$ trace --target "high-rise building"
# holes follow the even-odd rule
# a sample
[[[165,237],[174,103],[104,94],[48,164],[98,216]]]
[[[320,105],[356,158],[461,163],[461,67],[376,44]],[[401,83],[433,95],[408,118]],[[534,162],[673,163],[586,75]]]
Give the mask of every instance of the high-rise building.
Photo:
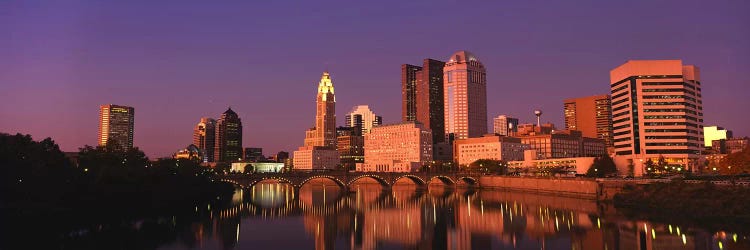
[[[472,137],[479,137],[487,133],[486,76],[485,68],[476,56],[466,51],[458,51],[452,55],[443,70],[444,74],[444,102],[445,132],[447,138],[464,139]]]
[[[416,121],[417,106],[416,105],[416,92],[417,76],[422,68],[418,66],[406,64],[402,64],[401,69],[402,95],[402,121]]]
[[[334,87],[329,73],[326,70],[323,74],[319,83],[316,100],[316,113],[315,126],[307,131],[304,146],[316,146],[327,147],[335,149],[336,145],[336,135],[335,98]]]
[[[423,124],[432,131],[433,137],[433,143],[438,143],[443,142],[445,138],[444,99],[444,92],[443,69],[445,66],[445,62],[432,59],[424,59],[422,67],[408,64],[402,65],[402,121],[417,121]]]
[[[578,98],[568,99],[564,101],[565,130],[577,130],[582,132],[584,137],[598,138],[604,140],[606,145],[612,147],[612,123],[611,100],[610,95],[605,94]]]
[[[337,150],[340,156],[340,163],[348,169],[354,170],[357,163],[364,163],[364,136],[362,136],[362,130],[358,127],[337,127]]]
[[[134,108],[130,107],[110,104],[100,106],[98,138],[98,143],[100,146],[104,146],[110,143],[115,143],[120,150],[125,151],[133,147],[134,125]]]
[[[733,137],[732,131],[730,130],[724,129],[723,127],[713,126],[707,126],[703,128],[704,136],[704,146],[706,147],[710,147],[712,146],[712,142],[715,140],[729,139]]]
[[[216,123],[216,128],[214,156],[214,160],[218,162],[230,162],[239,161],[243,158],[242,137],[242,127],[241,120],[235,112],[230,108],[223,113]]]
[[[374,127],[371,132],[365,135],[365,161],[357,171],[407,172],[417,171],[420,167],[429,163],[432,161],[432,138],[430,130],[420,123],[416,122],[406,122],[398,124],[385,125]]]
[[[202,156],[201,161],[205,163],[208,162],[214,162],[214,155],[216,130],[216,121],[211,118],[203,117],[200,121],[195,127],[193,135],[193,145],[197,146]]]
[[[613,121],[614,148],[617,158],[625,159],[632,164],[635,176],[642,175],[646,170],[643,163],[650,159],[654,161],[663,155],[670,166],[680,165],[684,169],[696,169],[696,164],[703,148],[703,106],[701,95],[700,73],[698,67],[691,65],[683,65],[681,60],[632,60],[610,71]]]
[[[355,127],[360,129],[362,134],[365,134],[369,132],[373,126],[382,125],[382,117],[377,115],[372,111],[370,109],[368,105],[358,105],[353,108],[351,112],[347,114],[345,118],[346,126],[351,127]]]
[[[308,129],[306,132],[303,146],[293,153],[293,167],[296,169],[310,170],[315,169],[333,169],[340,163],[339,154],[336,147],[337,141],[335,122],[335,98],[334,87],[328,72],[324,72],[318,86],[316,102],[316,114],[315,127]]]
[[[493,129],[495,134],[506,136],[513,136],[518,130],[519,120],[516,118],[509,117],[505,115],[500,115],[493,120],[494,127]]]

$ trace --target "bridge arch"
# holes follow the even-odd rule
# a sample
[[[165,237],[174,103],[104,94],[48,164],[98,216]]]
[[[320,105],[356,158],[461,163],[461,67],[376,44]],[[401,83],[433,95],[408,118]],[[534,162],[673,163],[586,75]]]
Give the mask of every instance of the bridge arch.
[[[263,181],[268,180],[274,180],[281,183],[288,183],[294,185],[292,184],[294,183],[287,179],[282,177],[271,176],[269,177],[265,177],[257,179],[252,180],[247,187],[248,188],[250,188]]]
[[[403,175],[398,177],[394,179],[392,184],[394,184],[400,180],[401,179],[405,178],[410,180],[415,184],[419,186],[423,186],[427,184],[428,182],[418,176],[412,175],[406,174],[408,175]]]
[[[345,184],[344,181],[338,179],[338,178],[328,175],[315,175],[310,177],[309,177],[301,181],[295,185],[298,188],[300,188],[305,184],[310,181],[314,179],[329,179],[335,182],[342,190],[347,188],[346,182]]]
[[[383,186],[386,187],[390,187],[391,184],[381,176],[374,174],[365,174],[355,177],[351,178],[347,184],[347,186],[351,186],[355,182],[358,180],[365,178],[373,179]]]
[[[474,186],[479,184],[478,178],[477,178],[470,176],[462,176],[464,177],[460,177],[457,179],[469,185]]]
[[[430,178],[429,182],[430,184],[433,180],[437,179],[446,185],[454,185],[455,183],[455,181],[451,178],[448,176],[441,175],[437,175]]]

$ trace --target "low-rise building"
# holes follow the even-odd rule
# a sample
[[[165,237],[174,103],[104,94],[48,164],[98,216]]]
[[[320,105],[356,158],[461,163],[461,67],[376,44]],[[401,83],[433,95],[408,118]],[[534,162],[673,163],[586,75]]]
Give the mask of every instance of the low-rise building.
[[[597,157],[577,157],[567,158],[545,159],[536,159],[533,157],[534,153],[532,152],[530,158],[520,161],[512,161],[508,162],[508,167],[510,172],[534,174],[537,175],[565,174],[569,175],[580,174],[585,174],[592,165]]]
[[[518,161],[523,160],[523,151],[529,147],[521,143],[521,139],[517,138],[490,134],[482,137],[462,139],[454,141],[454,160],[461,166],[466,166],[478,160],[483,159],[510,161]]]
[[[712,141],[712,151],[719,154],[729,154],[739,152],[748,147],[750,140],[747,136],[743,138],[733,138],[716,140]]]
[[[284,163],[266,162],[239,162],[231,164],[231,172],[242,172],[263,173],[278,173],[284,171]]]
[[[293,153],[293,170],[315,170],[334,169],[340,164],[339,154],[337,150],[329,147],[315,146],[303,146]]]
[[[415,122],[406,122],[397,124],[379,126],[373,127],[370,133],[365,136],[365,160],[364,164],[359,164],[357,170],[362,171],[403,172],[417,171],[421,166],[429,164],[432,160],[432,138],[431,131],[422,124]]]
[[[188,159],[199,160],[203,158],[203,157],[199,148],[195,145],[192,144],[190,145],[184,149],[180,150],[173,155],[174,160],[175,159]]]
[[[536,134],[520,136],[521,143],[530,145],[530,149],[536,150],[536,159],[574,158],[577,157],[599,157],[607,155],[607,148],[605,143],[602,139],[583,137],[580,131],[561,130],[553,132],[549,134]]]

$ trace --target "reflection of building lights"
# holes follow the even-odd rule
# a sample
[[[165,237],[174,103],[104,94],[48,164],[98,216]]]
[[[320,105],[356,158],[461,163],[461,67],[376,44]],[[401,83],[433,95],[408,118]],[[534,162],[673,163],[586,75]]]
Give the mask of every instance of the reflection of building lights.
[[[681,236],[683,244],[685,245],[686,243],[686,237],[683,233]]]

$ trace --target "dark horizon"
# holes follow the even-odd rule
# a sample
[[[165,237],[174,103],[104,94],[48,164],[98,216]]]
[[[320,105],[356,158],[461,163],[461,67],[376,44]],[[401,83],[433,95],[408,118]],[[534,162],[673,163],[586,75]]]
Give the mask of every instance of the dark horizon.
[[[533,109],[544,110],[543,120],[563,128],[563,99],[609,93],[609,71],[631,59],[677,59],[700,68],[706,126],[717,125],[734,131],[735,136],[750,136],[750,117],[744,107],[750,107],[750,70],[750,16],[745,13],[750,3],[739,1],[644,1],[615,3],[592,1],[575,3],[522,2],[478,4],[435,2],[411,2],[243,3],[227,6],[189,2],[175,4],[132,1],[121,4],[81,0],[66,4],[8,1],[0,3],[0,45],[0,100],[0,132],[31,134],[37,140],[50,136],[66,151],[74,151],[86,144],[96,145],[99,104],[115,104],[135,107],[135,144],[153,158],[168,156],[191,143],[193,128],[202,116],[216,118],[230,106],[237,112],[244,126],[243,147],[262,147],[266,156],[282,150],[291,152],[303,144],[304,131],[313,125],[315,93],[322,72],[329,69],[336,91],[337,126],[343,124],[345,114],[356,105],[365,104],[382,117],[384,124],[401,122],[400,64],[420,64],[425,57],[444,61],[457,50],[473,51],[487,68],[488,122],[501,113],[520,118],[521,123],[534,123]]]

